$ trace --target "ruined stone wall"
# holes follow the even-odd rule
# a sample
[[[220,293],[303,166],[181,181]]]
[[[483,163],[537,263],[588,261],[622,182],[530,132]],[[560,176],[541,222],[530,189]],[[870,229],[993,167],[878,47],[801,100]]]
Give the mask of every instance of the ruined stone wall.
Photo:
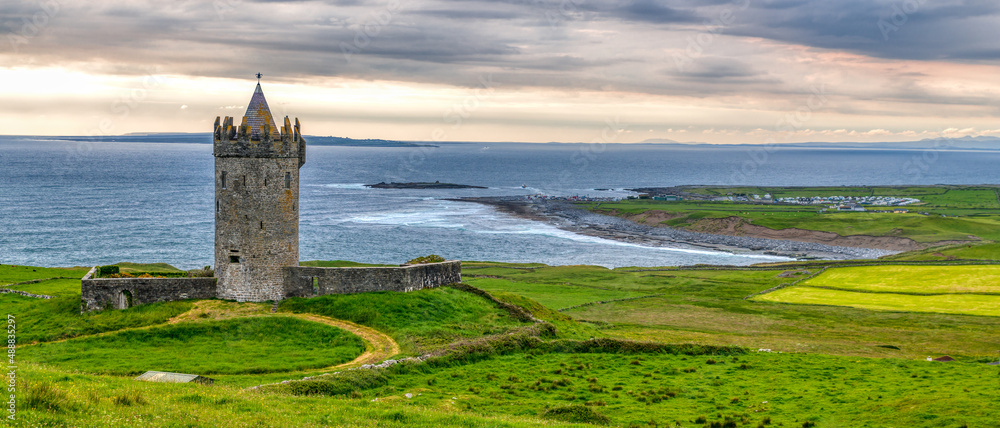
[[[216,297],[216,278],[207,277],[203,278],[93,278],[97,268],[93,268],[81,281],[81,312],[110,308],[117,309],[125,309],[131,306],[158,302],[191,299],[210,299]]]
[[[285,267],[284,272],[286,288],[284,297],[309,297],[328,294],[346,294],[379,291],[392,291],[407,292],[461,282],[461,261],[447,261],[445,262],[396,267],[356,267],[334,268],[300,267]]]

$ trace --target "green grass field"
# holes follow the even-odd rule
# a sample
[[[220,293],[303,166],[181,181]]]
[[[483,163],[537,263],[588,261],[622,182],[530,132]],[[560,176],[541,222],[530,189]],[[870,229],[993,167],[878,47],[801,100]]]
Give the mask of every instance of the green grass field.
[[[259,393],[235,387],[138,382],[129,377],[99,376],[70,373],[25,362],[19,369],[17,418],[10,426],[77,427],[99,426],[113,428],[156,427],[267,427],[275,426],[304,427],[380,428],[437,427],[448,426],[472,428],[517,428],[537,426],[543,423],[553,426],[582,428],[594,426],[585,424],[554,424],[539,418],[514,417],[501,414],[487,415],[464,412],[452,407],[419,408],[399,405],[399,400],[386,400],[373,402],[369,399],[333,399],[326,397],[306,397],[272,393]]]
[[[556,326],[557,333],[500,340],[498,334],[529,331],[496,304],[476,294],[449,287],[406,293],[372,293],[285,300],[277,315],[212,321],[188,313],[180,323],[150,327],[192,307],[192,302],[174,302],[80,315],[78,280],[51,280],[17,287],[58,296],[50,301],[0,294],[0,304],[18,317],[18,344],[32,338],[86,337],[17,348],[17,426],[178,426],[509,427],[546,426],[697,427],[928,427],[993,426],[1000,416],[994,405],[998,368],[985,365],[1000,347],[1000,316],[922,312],[898,302],[896,309],[836,306],[838,299],[872,297],[941,298],[900,293],[913,288],[914,280],[933,280],[920,290],[947,291],[946,298],[1000,298],[967,292],[988,290],[995,266],[912,266],[938,270],[912,273],[894,266],[875,266],[871,272],[835,267],[809,281],[855,282],[856,291],[797,286],[744,301],[744,297],[795,279],[780,276],[786,270],[817,270],[808,263],[789,263],[776,270],[608,269],[599,267],[473,262],[465,264],[465,281]],[[307,369],[332,365],[352,358],[363,350],[356,338],[332,327],[290,318],[282,313],[315,314],[352,321],[384,332],[400,343],[406,356],[432,351],[459,352],[421,363],[399,364],[383,370],[355,370],[322,378],[334,389],[320,390],[333,395],[309,395],[294,382],[256,390],[244,388],[317,375]],[[672,347],[668,349],[704,349],[704,353],[671,354],[658,345],[636,344],[600,351],[569,346],[592,337],[725,346],[721,348]],[[130,377],[148,369],[208,374],[219,381],[213,386],[136,382]],[[765,300],[782,292],[805,289],[839,293],[820,298],[821,304],[792,304]],[[204,302],[199,310],[209,306],[234,316],[259,314],[266,306],[231,302]],[[922,304],[970,308],[977,302],[937,300]],[[922,359],[947,354],[959,360],[951,363],[926,362]],[[975,251],[974,247],[953,247],[954,251]],[[12,274],[32,279],[24,270]],[[777,352],[751,352],[766,347]]]
[[[911,312],[929,312],[947,314],[976,315],[993,317],[1000,316],[1000,295],[960,294],[946,294],[927,296],[887,293],[871,293],[829,289],[804,286],[796,286],[755,297],[756,301],[761,301],[813,305],[831,305],[885,311]]]
[[[922,266],[882,265],[874,266],[834,268],[795,286],[758,296],[753,300],[797,304],[847,306],[857,308],[886,311],[911,312],[927,312],[1000,317],[1000,265],[968,266]]]
[[[829,269],[821,274],[798,284],[809,286],[884,293],[905,293],[928,294],[971,293],[1000,295],[1000,265],[962,266],[924,266],[883,265],[879,266],[848,267]]]
[[[15,283],[45,278],[53,278],[64,277],[81,278],[89,271],[90,267],[84,268],[48,268],[28,266],[7,265],[0,265],[0,286]]]
[[[121,375],[136,375],[150,370],[199,374],[204,375],[284,372],[331,366],[352,360],[364,351],[364,344],[360,339],[340,329],[320,324],[287,317],[256,317],[221,321],[177,324],[146,329],[130,330],[103,336],[74,339],[25,347],[18,353],[24,360],[85,373]]]
[[[8,313],[17,315],[21,331],[18,337],[21,344],[50,341],[86,335],[165,323],[170,318],[191,309],[191,302],[170,302],[139,306],[121,311],[108,311],[80,314],[80,281],[76,279],[59,279],[9,287],[13,289],[39,294],[54,295],[53,299],[45,300],[10,294],[0,294],[0,307]],[[0,277],[19,282],[62,276],[76,276],[82,278],[90,268],[80,269],[43,268],[5,265],[0,265]]]
[[[610,337],[671,343],[691,342],[718,345],[739,345],[754,349],[767,348],[789,352],[805,352],[841,355],[921,358],[929,353],[977,356],[994,354],[1000,347],[1000,318],[924,312],[900,313],[830,305],[791,305],[757,299],[746,301],[744,297],[790,281],[779,276],[783,270],[765,271],[736,270],[726,271],[673,269],[629,272],[627,268],[612,270],[591,266],[536,267],[529,270],[500,267],[467,270],[477,275],[487,275],[499,278],[467,278],[466,282],[496,294],[509,293],[528,299],[539,298],[549,310],[558,310],[579,302],[580,290],[593,288],[650,296],[645,298],[590,305],[568,310],[562,313],[594,326],[598,334]],[[566,290],[567,299],[551,298],[559,295],[559,290]],[[609,300],[603,295],[593,301]],[[901,349],[886,348],[879,345],[891,345]],[[927,337],[936,337],[929,343]]]
[[[362,390],[361,398],[392,401],[404,408],[455,408],[474,413],[545,417],[547,409],[569,406],[586,406],[619,426],[703,426],[693,422],[702,417],[707,423],[734,420],[737,426],[756,426],[767,421],[774,426],[798,427],[808,420],[821,427],[874,426],[988,426],[1000,416],[1000,410],[979,405],[994,399],[997,369],[983,365],[934,363],[885,359],[864,359],[830,356],[764,353],[753,353],[733,357],[672,355],[574,354],[535,354],[502,356],[463,366],[443,369],[411,370],[387,378],[386,384]],[[410,400],[402,397],[407,393],[414,394]]]
[[[407,293],[385,292],[343,295],[327,295],[309,299],[295,298],[285,300],[281,303],[280,311],[296,313],[312,313],[350,321],[384,331],[394,337],[406,353],[413,353],[433,349],[463,338],[471,338],[504,332],[522,325],[493,304],[477,296],[447,287],[442,287]]]
[[[793,228],[836,233],[843,236],[858,235],[883,236],[910,238],[919,243],[930,244],[946,241],[1000,241],[1000,198],[996,187],[982,187],[940,186],[926,187],[804,188],[745,188],[707,187],[687,188],[688,192],[714,196],[770,193],[775,197],[832,196],[894,196],[919,198],[921,203],[906,207],[912,212],[907,214],[821,211],[825,206],[753,204],[736,202],[627,200],[619,202],[581,204],[598,212],[614,215],[635,215],[653,211],[661,211],[671,217],[661,223],[666,226],[684,228],[696,228],[704,224],[700,220],[739,217],[755,225],[779,230]],[[1000,251],[975,256],[993,259],[1000,259]]]

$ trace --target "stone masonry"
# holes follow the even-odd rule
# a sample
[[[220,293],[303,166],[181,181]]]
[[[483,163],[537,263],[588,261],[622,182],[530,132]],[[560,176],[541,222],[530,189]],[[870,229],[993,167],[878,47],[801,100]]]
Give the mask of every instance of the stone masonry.
[[[299,169],[305,162],[305,143],[297,118],[293,127],[286,116],[279,133],[258,84],[241,126],[233,127],[233,118],[216,119],[214,137],[216,194],[215,215],[215,270],[218,280],[218,298],[240,301],[279,301],[285,296],[282,267],[298,265],[298,244]],[[247,123],[260,124],[258,130]]]
[[[207,277],[197,278],[94,278],[97,269],[95,266],[82,280],[81,312],[104,309],[109,307],[115,309],[126,309],[131,306],[166,301],[173,301],[189,299],[210,299],[216,297],[216,278]]]
[[[447,261],[445,262],[393,267],[355,267],[337,268],[291,267],[284,268],[286,291],[285,297],[310,297],[329,294],[346,294],[379,291],[390,291],[407,292],[461,282],[461,261]]]

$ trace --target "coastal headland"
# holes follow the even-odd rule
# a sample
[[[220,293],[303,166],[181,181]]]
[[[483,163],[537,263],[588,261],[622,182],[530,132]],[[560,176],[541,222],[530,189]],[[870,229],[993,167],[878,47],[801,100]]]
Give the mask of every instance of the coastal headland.
[[[459,200],[489,205],[514,216],[550,223],[567,231],[645,245],[786,256],[801,259],[868,259],[944,246],[987,242],[1000,238],[991,225],[1000,226],[1000,194],[993,186],[879,186],[857,187],[757,187],[680,186],[636,188],[638,196],[612,201],[576,200],[572,198],[506,197],[464,198]]]
[[[820,243],[747,236],[735,236],[689,231],[667,227],[660,227],[639,223],[630,219],[590,212],[583,206],[563,201],[542,200],[528,201],[511,197],[456,198],[459,201],[473,202],[492,206],[502,212],[526,219],[545,222],[571,232],[608,239],[649,246],[721,251],[737,254],[754,254],[780,256],[801,259],[827,259],[836,260],[876,258],[897,253],[888,249],[841,246]]]

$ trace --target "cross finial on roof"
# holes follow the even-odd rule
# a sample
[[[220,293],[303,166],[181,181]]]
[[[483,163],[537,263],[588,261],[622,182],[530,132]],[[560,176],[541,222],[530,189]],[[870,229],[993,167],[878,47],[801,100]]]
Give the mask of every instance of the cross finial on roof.
[[[262,76],[262,74],[258,72],[256,75],[256,76],[258,79],[258,84]]]

